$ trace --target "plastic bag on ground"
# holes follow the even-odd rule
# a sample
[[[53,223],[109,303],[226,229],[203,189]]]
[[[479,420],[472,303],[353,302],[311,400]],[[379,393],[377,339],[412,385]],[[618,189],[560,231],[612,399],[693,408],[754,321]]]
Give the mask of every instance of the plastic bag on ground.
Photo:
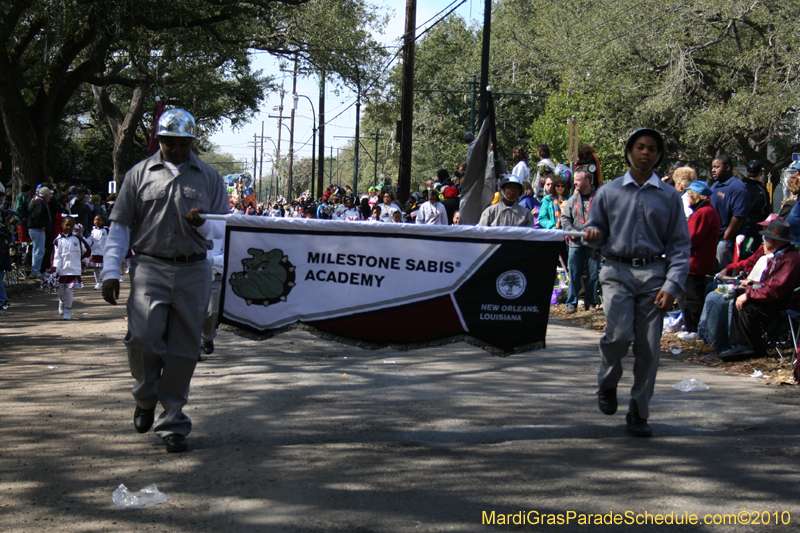
[[[669,333],[680,331],[683,325],[683,316],[681,311],[670,311],[665,314],[663,321],[663,330]]]
[[[706,384],[699,380],[694,378],[690,378],[682,381],[672,386],[674,388],[681,391],[686,392],[700,391],[709,390],[710,387]]]
[[[124,484],[120,484],[116,490],[112,494],[112,498],[117,507],[122,507],[130,509],[138,509],[147,507],[162,503],[167,499],[166,495],[158,490],[156,485],[152,484],[142,489],[136,493],[131,493]]]

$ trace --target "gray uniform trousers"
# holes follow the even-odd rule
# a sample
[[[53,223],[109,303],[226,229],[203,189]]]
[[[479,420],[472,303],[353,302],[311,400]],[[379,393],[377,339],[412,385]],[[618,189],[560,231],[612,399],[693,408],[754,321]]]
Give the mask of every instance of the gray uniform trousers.
[[[135,380],[132,392],[138,406],[145,409],[153,409],[159,401],[164,409],[154,425],[154,432],[161,437],[174,433],[188,435],[191,430],[191,421],[181,410],[187,402],[190,383],[199,355],[199,343],[210,291],[211,267],[206,260],[189,263],[175,264],[138,253],[132,260],[130,294],[127,305],[128,321],[128,333],[125,339],[131,373]]]
[[[217,331],[219,308],[219,304],[222,286],[222,274],[215,272],[211,286],[210,297],[206,313],[205,322],[202,330],[201,341],[206,342],[212,341],[217,336]]]
[[[660,343],[663,325],[663,314],[656,306],[654,302],[666,279],[666,261],[660,261],[641,267],[635,267],[619,262],[607,261],[600,273],[603,295],[603,306],[606,319],[606,330],[599,343],[601,362],[598,372],[598,385],[601,390],[616,388],[623,373],[621,360],[627,353],[629,347],[633,342],[634,366],[634,381],[630,397],[635,400],[640,418],[648,418],[649,412],[648,405],[653,393],[660,355]]]

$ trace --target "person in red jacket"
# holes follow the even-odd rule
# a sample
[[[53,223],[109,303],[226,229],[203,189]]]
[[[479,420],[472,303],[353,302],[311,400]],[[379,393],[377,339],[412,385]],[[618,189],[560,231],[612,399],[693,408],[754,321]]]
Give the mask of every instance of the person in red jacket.
[[[733,347],[719,355],[722,360],[728,362],[745,360],[754,356],[758,357],[763,356],[765,351],[762,339],[764,325],[772,321],[784,310],[792,305],[794,289],[800,285],[800,256],[791,244],[793,240],[788,222],[777,219],[771,222],[765,231],[759,232],[765,239],[764,251],[766,255],[761,259],[762,264],[756,264],[754,270],[761,268],[760,283],[754,283],[736,298],[731,321],[730,339]]]
[[[699,338],[697,329],[705,298],[706,276],[712,273],[715,265],[716,257],[715,251],[721,224],[719,216],[716,210],[711,204],[710,197],[712,193],[710,187],[703,181],[693,181],[686,189],[693,212],[687,221],[691,243],[689,272],[684,289],[684,294],[677,299],[683,314],[684,322],[687,332],[678,335],[683,340],[695,340]]]

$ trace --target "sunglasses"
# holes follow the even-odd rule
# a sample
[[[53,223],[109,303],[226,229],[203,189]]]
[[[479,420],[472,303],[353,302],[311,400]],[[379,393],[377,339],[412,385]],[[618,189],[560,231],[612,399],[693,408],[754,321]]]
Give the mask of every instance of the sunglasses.
[[[566,186],[567,185],[560,184],[555,186],[557,188],[565,188]]]

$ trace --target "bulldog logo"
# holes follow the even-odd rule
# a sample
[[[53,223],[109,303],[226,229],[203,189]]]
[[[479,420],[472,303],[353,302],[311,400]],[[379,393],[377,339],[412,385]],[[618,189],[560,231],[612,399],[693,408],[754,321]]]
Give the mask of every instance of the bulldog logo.
[[[251,247],[247,252],[253,257],[242,260],[243,271],[233,273],[229,281],[234,294],[245,300],[248,306],[252,304],[268,306],[279,302],[286,301],[288,294],[295,285],[295,268],[289,261],[287,256],[283,254],[282,250],[274,249],[268,252]]]

